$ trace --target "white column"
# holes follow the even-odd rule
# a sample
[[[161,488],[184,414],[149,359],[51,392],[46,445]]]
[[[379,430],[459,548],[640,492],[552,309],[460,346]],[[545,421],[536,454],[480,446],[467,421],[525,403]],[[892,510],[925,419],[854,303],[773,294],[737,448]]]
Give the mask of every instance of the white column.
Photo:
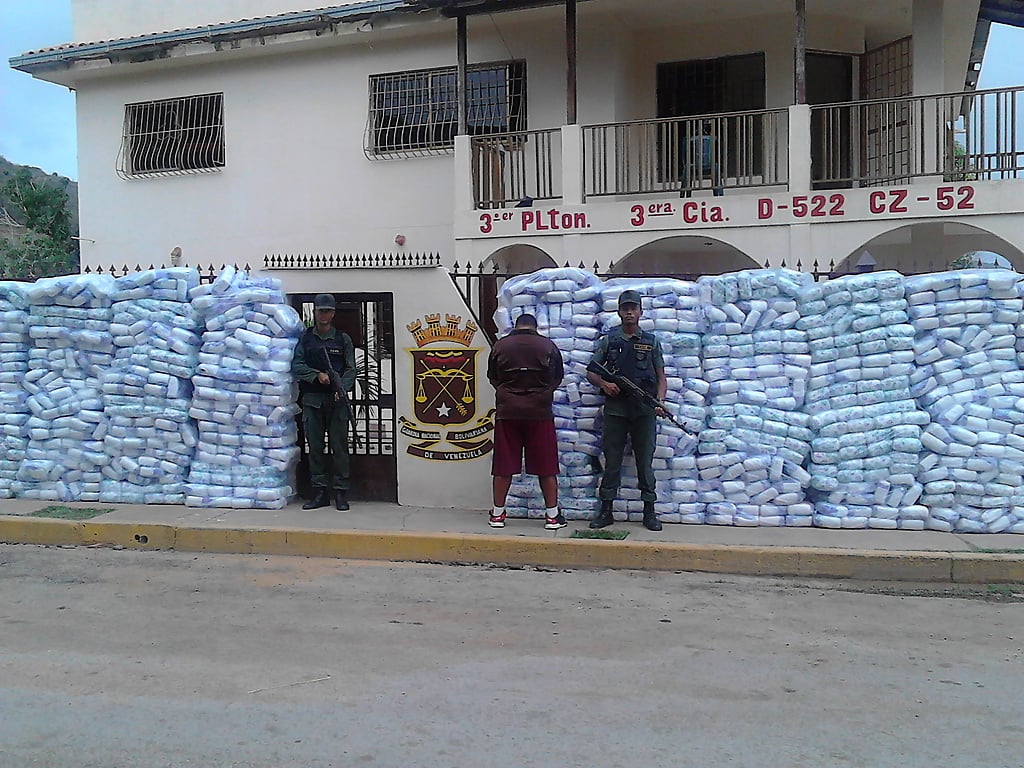
[[[913,0],[912,64],[913,94],[918,97],[942,93],[947,90],[944,78],[944,47],[943,20],[944,0]],[[917,171],[934,171],[941,167],[939,156],[944,144],[940,134],[939,121],[940,113],[937,102],[929,100],[922,103],[919,113],[914,116],[921,121],[921,126],[912,127],[910,134],[911,142],[923,141],[922,147],[915,147]],[[927,183],[934,183],[934,177],[918,180]]]
[[[467,135],[456,135],[455,140],[454,189],[454,201],[455,211],[471,211],[474,207],[473,180],[473,171],[471,137]]]
[[[564,205],[581,205],[584,201],[584,176],[583,131],[580,125],[564,125],[561,129],[562,185],[562,197]]]
[[[944,79],[944,45],[943,24],[945,0],[913,0],[912,13],[912,65],[913,93],[918,96],[946,92]]]
[[[789,105],[788,112],[788,156],[789,190],[795,193],[803,193],[811,191],[811,109],[809,105],[803,104]],[[787,137],[783,136],[781,140],[786,141]]]

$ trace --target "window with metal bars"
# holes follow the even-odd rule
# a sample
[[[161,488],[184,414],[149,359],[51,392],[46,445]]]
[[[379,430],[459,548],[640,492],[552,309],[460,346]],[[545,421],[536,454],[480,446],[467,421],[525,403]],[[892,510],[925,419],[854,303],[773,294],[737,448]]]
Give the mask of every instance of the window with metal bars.
[[[225,164],[223,94],[217,93],[137,103],[126,105],[122,141],[117,163],[117,174],[123,178],[130,178],[210,172],[219,171]]]
[[[452,151],[458,127],[457,72],[455,66],[369,76],[369,107],[364,149],[369,159],[416,156]],[[526,64],[523,60],[502,63],[474,65],[467,68],[467,126],[471,136],[520,131],[526,129]]]

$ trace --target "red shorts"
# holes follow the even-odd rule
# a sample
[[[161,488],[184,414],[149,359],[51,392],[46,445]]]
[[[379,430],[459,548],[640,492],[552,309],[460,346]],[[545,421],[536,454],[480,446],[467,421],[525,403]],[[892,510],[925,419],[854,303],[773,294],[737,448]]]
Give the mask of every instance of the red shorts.
[[[492,459],[492,476],[510,476],[520,473],[523,468],[523,455],[525,451],[525,473],[542,477],[549,476],[557,476],[559,472],[558,451],[553,419],[541,420],[515,419],[500,419],[495,422],[495,435]]]

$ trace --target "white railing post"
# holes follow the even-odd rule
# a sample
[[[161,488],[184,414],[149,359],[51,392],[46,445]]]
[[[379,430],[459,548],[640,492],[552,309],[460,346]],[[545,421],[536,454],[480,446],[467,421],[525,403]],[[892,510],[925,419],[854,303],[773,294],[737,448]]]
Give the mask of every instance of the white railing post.
[[[455,211],[470,211],[474,209],[473,172],[471,137],[467,135],[460,135],[455,137],[455,158],[454,179],[455,183],[454,200]]]
[[[561,129],[562,175],[562,196],[564,205],[578,205],[584,203],[584,157],[583,130],[580,125],[563,125]]]
[[[788,123],[789,137],[781,136],[782,141],[788,140],[788,159],[789,191],[797,193],[802,193],[811,191],[811,109],[809,105],[803,104],[789,105],[789,116]]]

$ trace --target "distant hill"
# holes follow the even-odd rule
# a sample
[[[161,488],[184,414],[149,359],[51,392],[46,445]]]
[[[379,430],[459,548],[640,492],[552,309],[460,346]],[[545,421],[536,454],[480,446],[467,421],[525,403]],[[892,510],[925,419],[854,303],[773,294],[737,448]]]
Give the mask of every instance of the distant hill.
[[[68,196],[67,209],[70,217],[73,233],[77,236],[79,232],[78,189],[77,182],[57,174],[49,174],[36,167],[15,164],[0,155],[0,189],[6,184],[7,180],[23,168],[28,169],[34,181],[59,188],[63,187]],[[17,205],[13,204],[0,191],[0,205],[14,221],[20,224],[24,224],[24,215]]]
[[[0,156],[0,280],[28,280],[75,273],[78,269],[78,184],[58,174],[48,174],[36,167],[17,165]],[[17,184],[11,184],[11,195],[2,190],[16,179]]]

